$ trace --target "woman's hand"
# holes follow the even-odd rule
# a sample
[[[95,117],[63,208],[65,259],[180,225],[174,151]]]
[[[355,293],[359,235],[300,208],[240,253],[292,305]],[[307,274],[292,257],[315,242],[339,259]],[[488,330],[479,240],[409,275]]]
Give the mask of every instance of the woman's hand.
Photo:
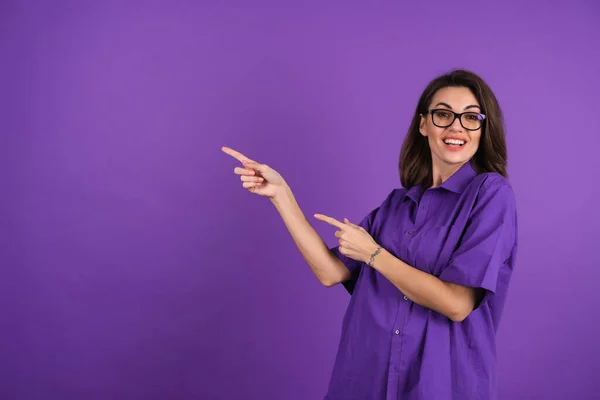
[[[350,222],[348,219],[344,218],[344,222],[337,221],[336,219],[320,214],[314,214],[315,218],[338,228],[339,230],[334,234],[339,240],[339,249],[340,253],[350,258],[358,261],[367,263],[372,255],[378,247],[378,245],[368,232],[363,228]]]
[[[281,193],[290,188],[278,172],[265,164],[261,164],[252,160],[240,153],[228,147],[222,147],[222,151],[238,160],[245,168],[237,167],[234,169],[234,173],[241,176],[242,186],[251,192],[256,194],[274,199]]]

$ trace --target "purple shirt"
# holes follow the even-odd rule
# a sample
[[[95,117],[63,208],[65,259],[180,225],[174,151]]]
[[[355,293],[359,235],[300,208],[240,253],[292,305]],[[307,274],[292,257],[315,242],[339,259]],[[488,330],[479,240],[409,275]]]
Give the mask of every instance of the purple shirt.
[[[463,322],[454,322],[444,315],[413,302],[381,274],[367,265],[347,258],[334,248],[335,253],[351,271],[353,277],[343,284],[352,295],[342,326],[341,338],[326,400],[398,400],[496,399],[496,334],[514,264],[517,244],[517,222],[514,193],[507,180],[496,173],[477,174],[469,162],[440,186],[426,190],[421,187],[393,190],[381,205],[371,212],[361,223],[379,244],[396,257],[410,265],[446,281],[483,290],[483,299]]]

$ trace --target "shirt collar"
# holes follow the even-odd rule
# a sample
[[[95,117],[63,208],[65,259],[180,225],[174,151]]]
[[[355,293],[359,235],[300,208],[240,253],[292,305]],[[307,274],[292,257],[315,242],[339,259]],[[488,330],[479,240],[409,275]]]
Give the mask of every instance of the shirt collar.
[[[416,203],[418,204],[425,190],[421,185],[416,185],[412,187],[406,192],[405,196],[411,199]]]
[[[471,163],[472,162],[467,162],[441,185],[439,187],[458,194],[461,194],[472,180],[477,174]],[[406,192],[405,196],[411,199],[417,203],[419,203],[422,196],[426,189],[419,185],[415,185]]]

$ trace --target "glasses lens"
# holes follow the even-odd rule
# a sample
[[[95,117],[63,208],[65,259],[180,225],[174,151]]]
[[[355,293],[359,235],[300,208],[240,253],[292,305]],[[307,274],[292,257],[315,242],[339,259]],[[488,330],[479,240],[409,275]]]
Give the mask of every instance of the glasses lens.
[[[482,123],[482,119],[484,119],[477,113],[466,113],[462,115],[461,120],[463,126],[467,129],[475,130],[480,128]]]
[[[444,110],[435,110],[432,114],[434,124],[439,127],[446,127],[451,125],[454,119],[454,114],[451,112]]]

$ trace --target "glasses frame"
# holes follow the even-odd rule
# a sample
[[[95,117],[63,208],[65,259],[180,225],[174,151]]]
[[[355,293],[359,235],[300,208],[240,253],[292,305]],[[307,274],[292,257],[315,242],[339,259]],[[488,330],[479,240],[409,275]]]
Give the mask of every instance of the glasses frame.
[[[468,111],[461,113],[457,113],[447,109],[443,108],[438,108],[434,109],[431,109],[426,112],[431,115],[432,123],[436,126],[440,128],[446,128],[451,126],[458,117],[460,123],[463,128],[469,131],[475,131],[481,129],[483,126],[483,122],[486,118],[486,114],[479,113],[472,111]],[[445,126],[441,126],[435,123],[433,114],[437,111],[444,111],[450,113],[454,115],[454,117],[450,123]],[[474,129],[468,128],[463,125],[462,116],[466,114],[477,114],[480,118],[481,124],[478,128]]]

